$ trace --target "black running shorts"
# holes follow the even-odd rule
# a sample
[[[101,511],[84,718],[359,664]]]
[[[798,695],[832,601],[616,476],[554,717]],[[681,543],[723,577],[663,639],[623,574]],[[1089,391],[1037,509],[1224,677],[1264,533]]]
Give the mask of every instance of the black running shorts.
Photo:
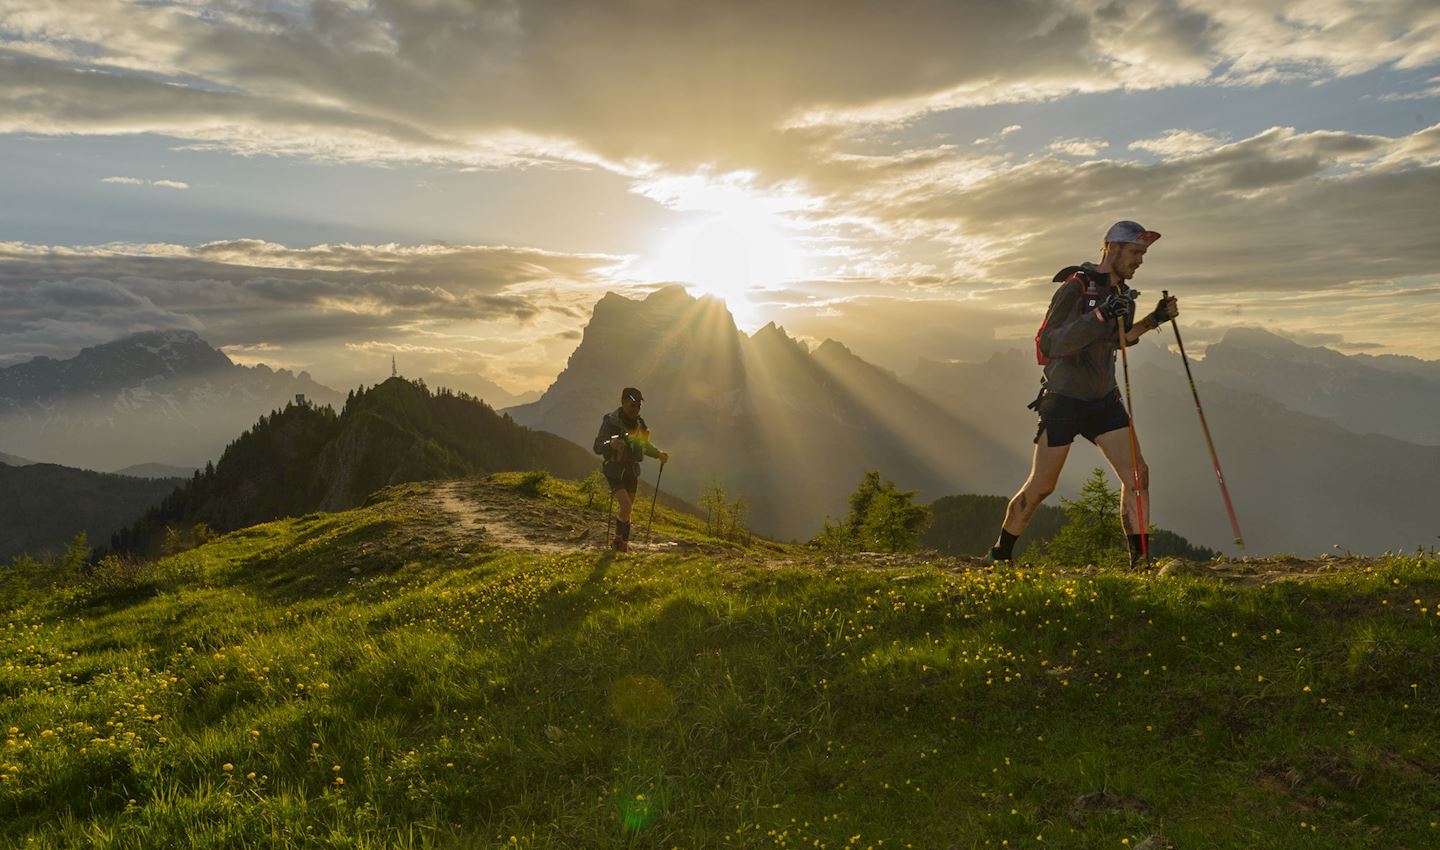
[[[623,489],[629,492],[633,498],[638,489],[639,464],[633,463],[620,464],[622,463],[605,462],[602,466],[602,472],[610,487],[612,494]]]
[[[1099,435],[1128,426],[1130,421],[1118,388],[1099,400],[1087,401],[1049,392],[1045,393],[1038,406],[1039,421],[1034,442],[1038,444],[1041,433],[1045,434],[1049,447],[1070,445],[1078,434],[1094,443]]]

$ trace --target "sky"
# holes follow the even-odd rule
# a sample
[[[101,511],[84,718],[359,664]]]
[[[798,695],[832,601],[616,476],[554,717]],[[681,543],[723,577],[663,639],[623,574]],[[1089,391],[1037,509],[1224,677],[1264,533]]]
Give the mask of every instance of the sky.
[[[1199,353],[1232,326],[1259,326],[1312,346],[1440,358],[1440,5],[1433,0],[885,2],[346,0],[231,1],[0,0],[0,365],[60,356],[140,330],[190,328],[240,362],[303,370],[339,389],[386,378],[393,355],[405,374],[461,389],[543,390],[564,366],[596,301],[609,290],[637,298],[667,282],[724,298],[744,330],[773,321],[811,343],[833,336],[867,359],[903,374],[921,359],[973,360],[1033,338],[1060,267],[1095,259],[1110,223],[1129,218],[1162,233],[1133,283],[1147,301],[1163,288],[1178,296],[1188,347]]]

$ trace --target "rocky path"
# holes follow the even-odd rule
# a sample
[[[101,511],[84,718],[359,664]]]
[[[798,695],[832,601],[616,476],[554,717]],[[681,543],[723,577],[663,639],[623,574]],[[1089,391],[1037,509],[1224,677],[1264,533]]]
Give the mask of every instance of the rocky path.
[[[552,553],[568,552],[578,548],[599,546],[605,533],[600,516],[594,516],[589,530],[571,518],[567,521],[554,506],[540,499],[527,499],[506,488],[488,486],[484,481],[461,480],[439,483],[433,491],[434,502],[453,520],[449,530],[453,535],[490,546],[510,550]],[[547,512],[558,516],[546,517]]]
[[[603,512],[578,509],[521,493],[510,487],[495,484],[483,479],[466,479],[436,483],[431,495],[434,502],[451,521],[444,532],[463,541],[507,550],[552,553],[572,552],[578,549],[609,549],[606,518]],[[686,546],[655,533],[649,547],[632,540],[632,551],[675,551]]]

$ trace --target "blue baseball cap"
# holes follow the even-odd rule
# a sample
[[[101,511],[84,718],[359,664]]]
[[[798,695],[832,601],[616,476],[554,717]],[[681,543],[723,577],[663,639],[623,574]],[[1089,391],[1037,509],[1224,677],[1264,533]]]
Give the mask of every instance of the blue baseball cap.
[[[1160,238],[1161,234],[1154,231],[1147,230],[1137,222],[1128,220],[1122,220],[1113,224],[1106,233],[1104,241],[1108,243],[1133,243],[1147,246]]]

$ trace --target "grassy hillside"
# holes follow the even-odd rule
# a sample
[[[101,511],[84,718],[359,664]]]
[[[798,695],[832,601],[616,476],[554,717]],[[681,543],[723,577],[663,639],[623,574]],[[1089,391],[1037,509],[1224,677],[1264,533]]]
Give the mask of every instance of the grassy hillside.
[[[361,505],[370,494],[388,485],[506,470],[544,469],[568,477],[581,477],[599,467],[599,457],[552,434],[523,428],[478,400],[443,389],[432,393],[423,383],[394,378],[351,394],[339,415],[329,407],[292,404],[263,417],[228,446],[220,460],[112,538],[111,547],[117,551],[155,554],[168,527],[188,527],[200,521],[217,531],[229,531],[278,518],[322,510],[341,510]]]
[[[115,562],[56,591],[10,571],[0,597],[0,847],[906,848],[1056,847],[1305,848],[1433,847],[1440,836],[1439,657],[1440,567],[1434,559],[1394,558],[1277,583],[1058,571],[991,572],[913,561],[822,563],[798,548],[738,548],[705,538],[696,519],[662,511],[655,528],[663,552],[616,558],[591,547],[538,553],[495,548],[508,520],[476,502],[482,532],[458,522],[454,498],[491,486],[532,501],[534,515],[573,514],[579,531],[604,521],[568,483],[515,475],[469,485],[402,484],[345,513],[307,515],[236,531],[198,549],[144,566]]]

